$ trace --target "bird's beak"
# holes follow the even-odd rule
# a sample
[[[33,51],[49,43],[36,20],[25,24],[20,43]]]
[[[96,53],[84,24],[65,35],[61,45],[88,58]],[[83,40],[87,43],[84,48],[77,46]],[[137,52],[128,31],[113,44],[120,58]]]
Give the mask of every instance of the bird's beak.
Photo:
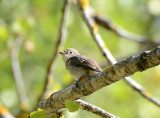
[[[64,54],[66,53],[63,52],[58,52],[63,55]]]

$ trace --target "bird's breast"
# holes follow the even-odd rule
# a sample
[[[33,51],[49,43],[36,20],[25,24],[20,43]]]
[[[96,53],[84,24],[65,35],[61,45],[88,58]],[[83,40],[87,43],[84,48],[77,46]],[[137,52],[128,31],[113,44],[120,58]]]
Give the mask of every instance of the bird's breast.
[[[83,67],[71,66],[66,66],[66,68],[71,75],[75,80],[78,80],[82,77],[86,78],[84,77],[89,77],[97,73],[97,71],[87,70],[86,71]]]
[[[68,66],[66,67],[68,71],[75,80],[77,80],[82,76],[86,74],[86,73],[83,69],[82,67],[70,66]]]

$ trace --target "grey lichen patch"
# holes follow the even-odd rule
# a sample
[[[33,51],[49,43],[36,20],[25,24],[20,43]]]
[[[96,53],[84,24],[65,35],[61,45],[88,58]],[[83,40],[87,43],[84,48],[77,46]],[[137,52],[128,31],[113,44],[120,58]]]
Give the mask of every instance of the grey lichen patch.
[[[134,66],[135,64],[134,65],[135,61],[133,61],[133,58],[137,58],[137,56],[133,56],[135,57],[131,56],[133,57],[127,60],[129,61],[124,60],[124,64],[123,68],[124,66],[125,75],[127,75],[131,73],[132,73],[132,71],[136,70],[136,67]]]
[[[126,75],[132,71],[129,70],[131,69],[126,66],[124,69]]]
[[[158,58],[160,61],[160,46],[157,46],[159,47],[153,50],[155,55],[159,55]]]
[[[83,87],[83,89],[81,89],[83,96],[86,96],[91,94],[92,92],[92,91],[85,88],[87,87],[82,85]]]
[[[108,85],[112,82],[110,81],[111,79],[108,74],[105,74],[108,73],[108,71],[106,72],[106,70],[105,70],[101,73],[102,79],[102,81],[100,81],[102,84],[102,86]]]
[[[137,66],[140,71],[145,71],[143,70],[147,69],[148,65],[148,59],[152,57],[151,56],[148,52],[143,52],[138,59]]]

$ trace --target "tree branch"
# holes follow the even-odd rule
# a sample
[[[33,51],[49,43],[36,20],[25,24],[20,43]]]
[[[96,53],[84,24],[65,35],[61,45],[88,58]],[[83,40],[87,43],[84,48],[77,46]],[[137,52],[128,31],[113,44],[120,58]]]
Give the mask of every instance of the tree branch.
[[[77,87],[74,85],[72,85],[62,90],[61,90],[55,94],[50,96],[48,99],[44,100],[41,101],[38,105],[35,110],[36,110],[39,108],[40,108],[50,113],[57,113],[60,109],[65,107],[64,102],[65,104],[65,100],[72,100],[72,101],[91,94],[99,89],[103,87],[111,84],[127,76],[129,76],[133,74],[138,71],[142,71],[141,72],[152,67],[156,66],[160,64],[160,47],[158,47],[151,51],[147,51],[142,53],[138,56],[133,56],[118,63],[110,67],[105,70],[94,75],[90,77],[82,84],[78,87]]]
[[[105,44],[103,40],[98,32],[98,27],[95,22],[92,16],[91,15],[91,11],[94,11],[90,8],[92,7],[86,6],[86,4],[81,2],[81,0],[80,1],[78,5],[80,8],[81,13],[84,20],[87,25],[94,40],[104,56],[107,59],[108,63],[112,65],[113,64],[117,63],[117,62]],[[153,97],[149,94],[148,93],[150,92],[148,92],[138,83],[130,77],[125,77],[125,81],[138,92],[145,98],[149,100],[156,105],[160,107],[160,101],[157,99]]]
[[[149,38],[142,36],[129,32],[126,30],[122,28],[115,25],[111,20],[107,19],[104,18],[100,16],[94,15],[93,17],[96,23],[105,28],[113,32],[119,36],[130,40],[138,42],[138,43],[150,45],[152,46],[152,48],[156,46],[160,45],[160,43],[158,42],[151,41],[150,38]]]
[[[82,110],[83,109],[93,113],[98,115],[104,118],[118,118],[118,117],[108,112],[107,112],[104,110],[94,105],[88,103],[79,99],[74,102],[76,102],[82,106]]]
[[[19,50],[22,43],[22,36],[18,35],[20,36],[17,36],[13,47],[11,50],[10,54],[11,58],[12,68],[13,72],[16,85],[17,90],[21,103],[22,107],[24,105],[26,106],[28,103],[28,98],[26,94],[25,87],[24,89],[24,84],[21,70],[19,61],[18,56]]]

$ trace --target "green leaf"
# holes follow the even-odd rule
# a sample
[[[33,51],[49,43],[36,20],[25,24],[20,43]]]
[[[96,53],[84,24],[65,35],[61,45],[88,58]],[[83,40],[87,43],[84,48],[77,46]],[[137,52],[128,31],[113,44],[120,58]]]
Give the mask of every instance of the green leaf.
[[[46,118],[57,118],[57,115],[53,115],[49,117]]]
[[[57,115],[53,115],[46,112],[48,111],[43,111],[42,109],[38,109],[38,110],[33,112],[30,114],[30,118],[57,118]],[[50,117],[50,115],[51,115],[51,116]]]
[[[32,118],[46,118],[47,116],[47,112],[42,110],[43,109],[38,109],[38,110],[31,113],[30,116]]]
[[[69,111],[72,112],[78,111],[81,107],[78,103],[74,102],[75,101],[66,100],[65,103],[65,107],[68,108]]]

